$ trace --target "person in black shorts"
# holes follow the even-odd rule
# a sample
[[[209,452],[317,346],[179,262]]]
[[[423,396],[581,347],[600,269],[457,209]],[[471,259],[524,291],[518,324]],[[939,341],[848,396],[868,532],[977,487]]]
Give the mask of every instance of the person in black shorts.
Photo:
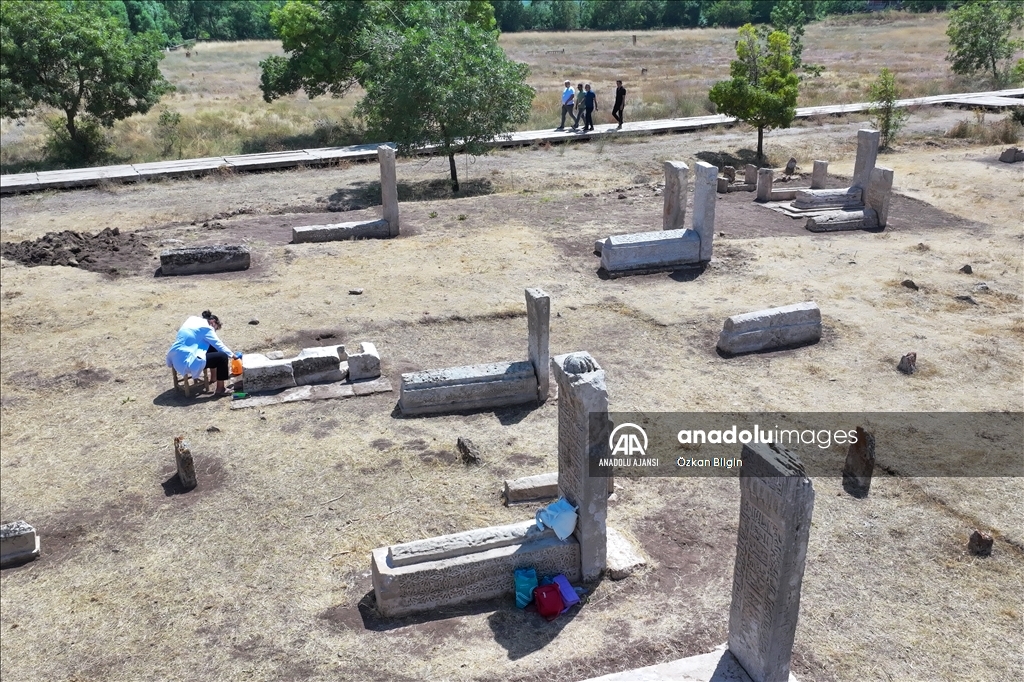
[[[626,90],[623,86],[621,80],[616,81],[615,100],[611,114],[618,124],[617,128],[621,129],[623,124],[623,116],[624,102],[626,94]]]

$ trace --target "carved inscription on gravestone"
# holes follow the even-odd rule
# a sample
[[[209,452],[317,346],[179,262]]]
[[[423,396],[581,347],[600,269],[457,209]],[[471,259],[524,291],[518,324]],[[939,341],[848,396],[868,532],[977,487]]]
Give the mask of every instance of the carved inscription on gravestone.
[[[799,460],[791,453],[778,446],[757,444],[742,446],[741,505],[729,627],[729,648],[754,682],[785,682],[789,676],[789,667],[798,616],[800,593],[814,498],[813,488]]]

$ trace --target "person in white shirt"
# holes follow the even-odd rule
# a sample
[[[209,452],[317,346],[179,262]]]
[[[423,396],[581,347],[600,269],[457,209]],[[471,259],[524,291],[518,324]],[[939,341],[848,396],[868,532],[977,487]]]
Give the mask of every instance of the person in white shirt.
[[[573,112],[576,92],[572,87],[570,81],[566,80],[564,83],[565,87],[561,97],[561,120],[560,124],[556,130],[564,130],[567,115],[573,118]]]
[[[182,376],[189,375],[197,379],[202,373],[204,368],[209,367],[216,385],[215,395],[223,395],[227,393],[225,382],[229,375],[228,362],[233,353],[219,338],[216,332],[222,328],[218,317],[207,310],[202,313],[202,317],[192,316],[188,318],[178,331],[176,339],[168,351],[166,359],[167,366],[172,367]]]

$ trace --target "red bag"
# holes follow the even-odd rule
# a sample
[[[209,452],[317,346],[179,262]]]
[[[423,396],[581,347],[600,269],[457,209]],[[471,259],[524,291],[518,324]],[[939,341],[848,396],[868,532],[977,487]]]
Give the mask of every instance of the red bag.
[[[564,610],[565,606],[559,589],[556,584],[547,584],[535,588],[534,593],[534,599],[538,613],[550,621],[557,617]]]

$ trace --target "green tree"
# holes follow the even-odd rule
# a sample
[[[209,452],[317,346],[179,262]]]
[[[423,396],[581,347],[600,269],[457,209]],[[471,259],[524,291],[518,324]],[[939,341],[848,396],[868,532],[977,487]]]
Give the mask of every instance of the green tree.
[[[794,73],[789,38],[785,32],[773,31],[748,24],[739,29],[739,39],[736,45],[737,59],[732,62],[730,69],[731,80],[715,83],[708,95],[720,113],[736,117],[758,129],[757,157],[763,161],[763,132],[776,128],[788,128],[794,117],[799,81]]]
[[[897,135],[904,125],[908,115],[905,110],[896,106],[899,94],[894,75],[888,68],[883,68],[877,79],[870,87],[869,94],[872,103],[869,113],[873,120],[875,127],[880,133],[880,149],[889,149],[895,141]]]
[[[497,42],[495,34],[465,21],[458,2],[433,5],[430,17],[418,25],[403,29],[392,27],[377,28],[371,41],[377,48],[371,58],[372,66],[362,81],[366,92],[356,111],[365,118],[369,129],[398,144],[399,152],[410,152],[423,145],[437,145],[449,161],[452,187],[455,192],[459,189],[455,155],[460,149],[473,155],[486,151],[485,143],[499,136],[508,134],[528,118],[534,91],[524,83],[529,71],[526,65],[509,60]]]
[[[752,0],[717,0],[706,9],[705,15],[708,24],[715,26],[740,26],[748,23],[751,18]]]
[[[990,71],[994,83],[998,85],[1007,80],[1012,68],[1011,62],[1015,51],[1024,48],[1024,41],[1010,38],[1013,32],[1024,27],[1024,5],[1016,1],[998,0],[973,0],[950,12],[947,32],[950,42],[950,50],[946,57],[955,73],[969,75],[981,71]]]
[[[807,17],[803,9],[803,4],[801,0],[780,0],[771,11],[770,17],[772,26],[777,30],[786,32],[789,36],[791,45],[791,52],[793,59],[793,68],[798,69],[802,64],[802,53],[803,49],[802,40],[805,31],[804,27],[807,21]]]
[[[117,120],[148,111],[171,86],[163,78],[158,67],[163,39],[156,31],[133,35],[118,18],[100,16],[85,3],[76,1],[69,6],[53,1],[4,0],[0,5],[0,116],[22,117],[42,104],[64,112],[64,126],[70,143],[86,158],[91,152],[87,136],[91,121],[109,128]]]

